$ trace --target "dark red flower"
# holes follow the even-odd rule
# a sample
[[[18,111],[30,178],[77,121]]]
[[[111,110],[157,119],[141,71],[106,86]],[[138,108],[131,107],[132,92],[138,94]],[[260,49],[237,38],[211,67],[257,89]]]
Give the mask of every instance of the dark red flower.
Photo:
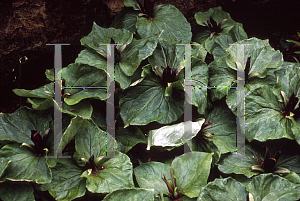
[[[98,170],[95,163],[94,159],[94,155],[92,155],[86,163],[86,169],[92,169],[92,173],[94,174],[94,178],[98,176],[97,175]],[[105,166],[101,165],[99,167],[100,171],[101,170],[105,169]]]
[[[249,74],[248,76],[250,69],[250,61],[251,57],[250,56],[247,60],[246,66],[245,69],[245,83],[249,83],[248,82]]]
[[[62,152],[62,153],[69,152],[75,152],[76,151],[75,148],[75,139],[72,139],[65,147]]]
[[[120,51],[116,48],[116,45],[114,45],[114,57],[115,63],[119,63],[121,59],[121,55]],[[111,44],[116,44],[114,40],[112,38],[111,40]]]
[[[141,16],[146,16],[148,20],[152,20],[154,17],[154,8],[155,0],[146,0],[144,1],[144,5],[142,4],[140,0],[138,0],[138,3],[140,10],[144,15],[138,15]]]
[[[203,123],[200,132],[199,130],[200,136],[204,136],[203,135],[209,138],[210,138],[215,135],[213,134],[215,133],[210,133],[206,131],[203,130],[204,128],[208,126],[214,124],[208,121]]]
[[[214,124],[208,121],[206,122],[204,122],[202,126],[202,128],[203,130],[206,126]]]
[[[294,118],[296,118],[300,117],[300,108],[299,106],[296,110],[295,107],[299,100],[299,98],[295,96],[294,92],[290,97],[289,101],[286,105],[285,110],[279,112],[284,115],[285,115],[286,119],[289,116],[294,116]]]
[[[163,72],[161,72],[161,68],[160,70],[156,65],[155,68],[154,66],[155,70],[161,79],[162,81],[162,85],[166,87],[170,86],[173,82],[177,81],[177,78],[179,74],[184,67],[183,65],[178,67],[177,69],[173,69],[168,66],[167,67],[163,67],[163,64],[162,66]]]
[[[41,137],[40,132],[40,131],[31,130],[31,140],[33,141],[34,145],[35,155],[40,156],[43,154],[45,148],[47,148],[46,145],[48,137],[49,136],[45,133],[43,138]]]
[[[206,123],[205,121],[202,125],[201,130],[202,132],[204,128],[208,126],[214,124],[208,121]]]
[[[217,23],[217,22],[212,19],[214,18],[210,17],[210,20],[203,20],[203,21],[205,24],[209,29],[211,33],[210,36],[210,38],[211,40],[214,35],[215,34],[219,35],[222,31],[221,26],[226,20],[227,22],[227,19],[223,19],[219,24],[218,26]]]
[[[167,83],[172,83],[176,81],[176,69],[172,69],[168,66],[164,68],[163,66],[161,67],[164,69],[163,72],[162,81],[164,86],[166,86],[169,84]]]
[[[276,158],[271,158],[270,155],[269,151],[269,147],[267,147],[267,151],[264,160],[262,160],[259,158],[255,156],[255,159],[258,165],[259,166],[252,166],[250,170],[253,171],[257,170],[266,173],[271,173],[275,171],[275,166],[281,154],[281,151],[278,151],[275,157]]]

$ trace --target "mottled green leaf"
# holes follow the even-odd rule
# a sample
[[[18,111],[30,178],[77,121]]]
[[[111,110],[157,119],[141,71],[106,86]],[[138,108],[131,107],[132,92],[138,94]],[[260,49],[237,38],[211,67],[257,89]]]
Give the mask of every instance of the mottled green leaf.
[[[35,200],[34,193],[34,191],[31,184],[28,182],[3,182],[5,183],[0,183],[0,199],[3,201],[30,201]]]
[[[52,175],[50,169],[47,164],[45,157],[39,157],[35,155],[33,150],[29,148],[24,146],[20,147],[20,144],[8,144],[3,147],[0,151],[0,157],[4,157],[9,159],[12,161],[5,170],[0,180],[2,181],[6,180],[17,181],[29,181],[44,184],[42,183],[47,183],[51,182]]]
[[[247,192],[245,187],[240,183],[234,180],[233,178],[229,177],[230,178],[220,179],[216,179],[212,182],[208,183],[206,186],[201,189],[201,192],[197,200],[198,201],[218,201],[222,200],[243,201],[247,201]]]
[[[82,197],[85,194],[86,190],[86,179],[81,177],[80,177],[82,173],[84,170],[80,167],[73,163],[71,159],[63,158],[64,159],[59,159],[56,166],[52,169],[52,173],[53,177],[51,183],[41,185],[40,190],[44,191],[48,190],[51,195],[57,200],[61,201],[65,201],[72,200],[78,197]]]
[[[132,201],[154,201],[154,195],[152,191],[152,190],[145,189],[139,188],[135,188],[133,189],[125,189],[117,190],[107,195],[103,200],[104,201],[117,201],[121,200]]]
[[[41,131],[43,134],[48,127],[49,129],[49,123],[51,120],[51,118],[47,112],[41,111],[36,111],[32,109],[26,107],[22,107],[18,109],[18,110],[11,114],[3,113],[0,114],[0,140],[4,140],[16,142],[21,143],[26,143],[31,145],[35,145],[34,144],[31,139],[31,130]]]
[[[283,178],[273,174],[269,173],[270,174],[264,174],[254,177],[252,181],[248,184],[246,188],[248,192],[249,192],[253,195],[254,201],[268,201],[272,200],[281,201],[294,201],[299,199],[300,197],[300,185],[294,184]]]
[[[189,44],[192,36],[191,27],[183,15],[175,6],[168,4],[165,5],[154,12],[154,18],[151,20],[146,19],[148,18],[142,17],[138,18],[136,23],[137,33],[143,38],[159,35],[161,34],[159,42],[163,45],[172,45],[180,43],[185,44]]]

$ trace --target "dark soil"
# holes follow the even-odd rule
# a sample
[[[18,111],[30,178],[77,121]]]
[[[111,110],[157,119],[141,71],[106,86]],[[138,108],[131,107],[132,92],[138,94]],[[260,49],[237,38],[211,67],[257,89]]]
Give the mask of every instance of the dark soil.
[[[74,62],[78,54],[83,48],[80,43],[80,39],[88,34],[91,30],[92,25],[94,21],[100,26],[105,27],[109,27],[114,17],[123,8],[122,0],[49,0],[2,0],[0,4],[0,83],[2,95],[0,103],[0,112],[7,113],[12,113],[22,105],[31,106],[26,102],[27,98],[21,98],[15,95],[11,90],[16,88],[29,89],[35,89],[47,83],[44,71],[54,67],[54,47],[46,44],[61,43],[69,43],[69,46],[63,46],[62,51],[63,57],[62,61],[64,67]],[[243,24],[245,30],[249,37],[256,37],[262,39],[269,39],[271,46],[282,51],[285,60],[295,62],[294,56],[300,61],[299,55],[293,53],[300,47],[285,42],[286,38],[300,41],[295,32],[300,31],[300,17],[299,13],[300,9],[296,0],[202,0],[158,0],[157,3],[172,3],[182,12],[194,28],[198,26],[193,16],[196,12],[205,11],[212,7],[218,6],[222,6],[223,10],[229,13],[234,20]],[[25,62],[25,55],[29,59]]]

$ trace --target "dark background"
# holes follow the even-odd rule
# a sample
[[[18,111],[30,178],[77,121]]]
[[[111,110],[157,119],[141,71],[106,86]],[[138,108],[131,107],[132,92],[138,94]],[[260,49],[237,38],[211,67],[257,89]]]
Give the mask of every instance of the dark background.
[[[0,0],[0,88],[1,92],[0,103],[0,112],[7,113],[13,112],[22,105],[29,105],[26,101],[27,98],[21,98],[15,95],[11,90],[16,88],[29,89],[35,89],[47,83],[45,75],[45,70],[54,67],[54,46],[50,46],[45,44],[58,43],[68,43],[72,45],[62,47],[62,58],[63,67],[74,62],[78,54],[83,48],[80,44],[80,39],[88,34],[91,30],[92,25],[94,21],[100,26],[105,27],[109,27],[115,15],[120,12],[123,6],[123,0],[111,0],[111,1],[99,0]],[[296,56],[300,62],[299,55],[292,53],[298,48],[285,42],[286,39],[298,39],[296,33],[300,28],[300,11],[299,0],[188,0],[161,0],[156,3],[171,3],[177,7],[185,16],[191,24],[192,28],[196,28],[198,26],[194,18],[194,14],[199,11],[206,12],[210,7],[222,6],[223,10],[229,13],[234,20],[243,24],[244,29],[249,37],[256,37],[262,39],[269,39],[271,46],[282,51],[285,60],[290,61],[295,61],[292,56]],[[29,59],[21,65],[19,61],[21,57],[24,62],[24,55]]]

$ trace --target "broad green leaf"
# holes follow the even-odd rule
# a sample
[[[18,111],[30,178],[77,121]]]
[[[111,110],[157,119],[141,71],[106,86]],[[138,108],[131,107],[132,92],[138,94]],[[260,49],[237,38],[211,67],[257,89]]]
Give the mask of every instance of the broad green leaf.
[[[285,118],[280,112],[284,110],[284,104],[279,102],[277,97],[274,95],[273,90],[266,85],[261,85],[259,87],[249,91],[245,99],[246,103],[245,122],[245,138],[251,142],[253,140],[264,141],[272,139],[278,139],[283,138],[294,139],[291,131],[291,121]]]
[[[148,162],[142,164],[135,168],[134,169],[134,173],[138,184],[140,188],[149,189],[153,189],[156,194],[160,194],[161,193],[168,196],[169,192],[167,186],[163,180],[162,178],[164,178],[163,174],[166,176],[167,180],[171,179],[170,170],[170,166],[167,165],[159,162]]]
[[[91,125],[91,123],[84,119],[78,116],[75,116],[77,117],[72,118],[69,125],[68,126],[64,131],[59,142],[58,146],[61,146],[63,150],[67,144],[71,141],[73,137],[83,129]]]
[[[51,98],[46,98],[48,99],[40,98],[31,98],[33,99],[27,98],[27,101],[32,104],[32,108],[36,110],[45,110],[54,106],[54,104],[53,100],[54,96]]]
[[[241,105],[242,106],[241,104],[244,104],[244,99],[242,98],[238,98],[237,95],[238,95],[237,93],[237,89],[233,88],[232,87],[230,91],[229,89],[226,99],[226,103],[228,107],[232,112],[235,115],[237,115],[237,105]],[[244,93],[246,93],[245,90]]]
[[[173,45],[171,46],[161,46],[157,47],[153,53],[153,55],[148,58],[148,60],[151,65],[153,70],[157,76],[161,76],[159,74],[163,75],[164,68],[168,66],[172,69],[176,69],[181,68],[184,64],[184,46],[177,46]],[[184,85],[184,70],[181,70],[177,77],[177,81],[173,82],[170,86],[166,87],[165,90],[164,96],[169,98],[172,94],[173,90],[179,89],[180,90],[184,90],[183,83]],[[192,51],[196,53],[197,50]],[[160,71],[160,73],[158,72],[156,71]]]
[[[207,54],[207,50],[203,47],[204,46],[198,43],[194,42],[191,45],[192,50],[191,48],[192,63],[192,65],[195,58],[197,60],[195,61],[200,60],[205,61],[206,56]]]
[[[92,103],[93,110],[91,118],[96,125],[103,130],[106,130],[107,128],[106,117],[106,106],[107,102],[103,101],[93,100],[91,100],[91,105]],[[105,109],[103,109],[104,107]]]
[[[204,119],[196,122],[184,122],[169,126],[164,126],[158,129],[152,130],[150,130],[148,137],[148,141],[147,150],[150,150],[151,145],[152,146],[164,146],[162,147],[169,146],[179,146],[183,145],[186,141],[190,140],[197,135],[197,134],[200,130],[203,123],[204,123]],[[187,124],[189,128],[191,125],[191,132],[185,130],[185,124]]]
[[[50,123],[50,130],[48,134],[48,138],[47,141],[46,146],[49,151],[47,153],[48,156],[51,156],[51,157],[46,158],[47,163],[49,168],[55,167],[55,166],[57,162],[57,158],[53,156],[57,154],[58,157],[60,157],[62,153],[61,153],[64,148],[66,145],[71,139],[66,137],[64,133],[68,128],[71,129],[74,125],[71,126],[71,128],[69,128],[69,126],[72,120],[72,117],[68,115],[64,114],[62,114],[62,130],[57,133],[54,133],[54,121],[53,119]],[[61,146],[62,142],[63,140],[65,144],[63,145],[62,150],[60,150],[58,149],[58,145]],[[40,134],[43,135],[42,131]],[[80,119],[80,117],[76,117],[79,119]],[[80,129],[80,127],[77,128]],[[56,152],[59,151],[61,152]]]
[[[121,58],[120,62],[115,65],[115,73],[116,81],[120,83],[121,88],[127,88],[131,83],[133,78],[128,76],[133,76],[142,61],[152,54],[157,44],[157,37],[149,37],[151,38],[146,38],[138,40],[133,39],[133,41],[128,45],[126,47],[121,53]],[[107,63],[106,59],[99,54],[93,50],[86,48],[88,49],[82,50],[75,62],[79,64],[85,64],[107,71]]]
[[[220,57],[220,58],[216,60],[209,64],[210,77],[209,78],[209,86],[214,87],[224,87],[222,88],[218,88],[211,90],[211,97],[212,101],[219,100],[221,99],[228,94],[229,90],[235,90],[229,88],[235,86],[237,81],[237,73],[233,69],[229,68],[226,62],[226,58],[224,57]]]
[[[153,190],[138,188],[134,188],[130,189],[125,189],[117,190],[107,195],[103,200],[104,201],[118,201],[122,200],[131,201],[154,201],[154,195],[152,191]]]
[[[107,98],[106,88],[84,88],[87,87],[105,87],[107,83],[107,74],[102,70],[86,65],[81,65],[74,63],[76,64],[71,64],[67,67],[62,69],[61,73],[65,81],[67,87],[83,87],[81,88],[66,88],[64,93],[69,93],[71,97],[65,97],[64,100],[68,105],[74,105],[78,103],[83,99],[89,98],[93,98],[103,100]]]
[[[300,157],[299,155],[295,155],[290,153],[291,154],[286,153],[283,151],[281,152],[283,152],[280,156],[275,166],[276,167],[280,167],[285,168],[298,174],[300,174]],[[289,148],[284,148],[287,149]]]
[[[133,172],[133,168],[129,157],[121,152],[115,151],[115,157],[109,159],[101,165],[105,165],[105,169],[99,170],[96,177],[87,170],[80,176],[87,178],[86,186],[89,191],[93,193],[109,193],[119,189],[128,188],[133,188],[134,186],[132,174]]]
[[[114,139],[110,139],[111,144],[107,144],[106,139],[107,139],[106,134],[106,132],[101,130],[98,126],[93,123],[90,126],[80,130],[75,136],[75,147],[76,151],[73,156],[74,158],[80,166],[84,166],[82,159],[83,158],[87,161],[93,154],[95,159],[99,157],[107,155],[106,154],[106,149],[110,150],[113,146]],[[108,133],[108,137],[110,136]]]
[[[3,147],[0,151],[0,156],[11,160],[12,161],[5,170],[0,180],[2,181],[6,180],[19,181],[29,181],[44,184],[42,183],[47,183],[51,182],[52,174],[51,176],[51,171],[46,162],[46,157],[41,157],[35,156],[34,151],[28,147],[20,147],[20,144],[8,144]]]
[[[132,125],[145,125],[153,121],[156,121],[161,124],[168,124],[177,120],[183,113],[183,109],[184,95],[183,91],[178,90],[174,89],[172,95],[168,97],[164,96],[165,90],[157,76],[153,75],[151,77],[146,78],[142,81],[136,85],[125,90],[120,95],[120,99],[119,104],[121,108],[121,112],[120,113],[123,120],[125,126]]]
[[[286,179],[295,184],[300,184],[300,176],[296,173],[292,171],[290,173],[284,177]]]
[[[206,39],[210,37],[211,32],[210,31],[207,27],[198,27],[199,30],[198,33],[194,34],[192,40],[194,42],[196,42],[200,44],[203,44],[203,45],[205,49],[205,45],[204,45]],[[220,35],[222,35],[221,33]],[[202,40],[202,43],[201,42]]]
[[[222,156],[218,164],[218,169],[222,172],[226,174],[230,174],[233,173],[238,174],[242,174],[249,178],[260,173],[254,171],[250,171],[251,167],[255,165],[257,165],[257,163],[254,157],[256,156],[256,157],[264,159],[265,149],[263,149],[257,150],[255,146],[251,146],[247,144],[245,147],[245,153],[235,152],[228,154]]]
[[[281,102],[282,95],[281,95],[280,91],[283,91],[286,95],[288,99],[289,99],[292,94],[293,93],[294,93],[296,97],[300,97],[300,65],[295,63],[288,62],[284,62],[281,68],[278,69],[274,72],[278,81],[275,86],[274,88],[278,90],[274,91],[276,92],[280,102]],[[300,127],[300,118],[296,118],[294,115],[294,117],[290,117],[291,125],[291,129],[293,133],[295,139],[300,145],[300,133],[299,135]],[[298,108],[300,105],[299,103],[297,103],[295,108]]]
[[[282,66],[278,69],[274,71],[276,77],[278,81],[275,86],[276,89],[284,91],[286,95],[288,98],[289,99],[292,94],[293,93],[294,93],[296,97],[300,97],[300,64],[293,63],[289,62],[284,62]]]
[[[173,172],[174,177],[176,180],[176,186],[181,193],[191,198],[198,197],[201,189],[203,187],[207,184],[207,180],[211,169],[212,157],[213,153],[193,152],[189,152],[177,157],[173,161],[171,166],[174,171]]]
[[[228,47],[228,44],[242,40],[248,38],[247,34],[245,32],[242,27],[242,24],[236,22],[230,17],[229,13],[223,11],[221,7],[219,6],[220,7],[211,8],[206,12],[201,12],[195,13],[195,18],[197,23],[202,26],[206,26],[204,22],[204,20],[210,20],[210,16],[211,17],[215,20],[218,25],[222,20],[227,19],[221,26],[222,31],[219,36],[216,32],[213,37],[210,39],[210,35],[211,33],[209,29],[203,30],[205,31],[200,31],[194,38],[195,41],[203,45],[207,51],[211,54],[213,53],[214,48],[216,48],[220,47],[224,49],[224,48]],[[222,55],[223,54],[219,54],[217,57]],[[218,38],[220,40],[217,42]],[[230,42],[228,43],[226,45],[226,42]]]
[[[49,122],[51,121],[51,117],[49,115],[46,111],[36,111],[32,109],[26,107],[22,107],[18,109],[18,110],[11,114],[3,113],[0,114],[0,140],[4,140],[16,142],[21,143],[26,143],[31,145],[35,145],[34,144],[31,139],[31,130],[41,131],[43,134],[45,130],[49,128]]]
[[[53,98],[54,94],[54,84],[52,83],[50,83],[43,86],[38,88],[38,89],[31,90],[19,89],[13,89],[13,91],[16,95],[24,97],[28,97],[43,98]]]
[[[111,26],[118,29],[125,29],[131,32],[136,32],[136,27],[137,17],[139,13],[139,11],[136,11],[129,8],[123,8],[121,12],[116,15],[113,21]],[[125,4],[126,0],[125,0],[124,5]]]
[[[185,49],[184,46],[182,46],[176,45],[178,46],[173,45],[163,46],[164,45],[159,45],[148,59],[149,62],[153,68],[154,70],[154,66],[158,66],[160,70],[161,68],[161,66],[166,67],[168,66],[173,69],[177,69],[180,65],[183,65],[184,59],[184,53]]]
[[[0,183],[0,199],[3,201],[30,201],[35,200],[34,194],[34,190],[32,186],[29,182],[3,182],[5,183]]]
[[[198,201],[203,201],[201,200],[210,201],[231,200],[238,201],[247,201],[247,192],[245,187],[240,183],[233,179],[234,178],[228,177],[230,178],[220,179],[216,179],[212,182],[208,183],[206,186],[201,189],[201,192],[197,200]]]
[[[277,70],[275,69],[271,69],[273,70],[268,70],[266,77],[262,78],[256,77],[251,77],[251,81],[245,86],[245,96],[247,96],[247,94],[251,86],[250,85],[256,86],[259,85],[263,84],[272,87],[275,85],[276,81],[275,75],[274,74],[274,70]],[[245,101],[243,99],[237,100],[237,91],[233,88],[232,87],[230,91],[229,89],[226,99],[226,102],[230,110],[236,115],[237,113],[237,103],[241,104],[240,102]],[[236,101],[240,101],[238,102]]]
[[[192,36],[191,27],[183,15],[175,6],[169,4],[168,3],[154,12],[154,17],[151,21],[144,17],[139,17],[136,24],[137,32],[141,37],[141,38],[145,38],[153,36],[160,35],[161,33],[160,40],[160,44],[165,45],[174,45],[180,43],[185,44],[189,44]]]
[[[174,85],[172,84],[171,86],[166,87],[165,90],[164,96],[166,96],[167,97],[172,95],[173,87],[172,85]]]
[[[122,70],[121,69],[119,64],[115,64],[115,81],[117,81],[120,85],[121,88],[124,89],[128,88],[130,86],[136,81],[142,78],[141,77],[142,70],[141,66],[137,68],[137,69],[132,76],[126,76]]]
[[[137,4],[137,1],[135,0],[124,0],[124,6],[129,7],[133,7],[135,11],[136,10],[140,10],[139,9],[136,4]]]
[[[15,89],[16,94],[27,97],[33,97],[32,99],[28,98],[28,102],[32,104],[32,107],[36,110],[45,110],[54,106],[54,101],[53,103],[54,97],[54,85],[53,83],[49,83],[43,87],[33,90]],[[67,103],[63,104],[63,108],[62,113],[67,113],[73,116],[77,115],[82,116],[89,119],[92,111],[92,108],[89,103],[85,102],[81,102],[75,105],[69,106]],[[74,112],[72,112],[67,110],[73,109]],[[45,90],[49,88],[49,91]],[[75,111],[76,111],[78,112],[76,114]],[[40,91],[42,90],[43,92]],[[44,95],[47,94],[46,96]]]
[[[13,162],[9,159],[7,158],[0,158],[0,178],[4,172],[4,171],[7,167],[9,164],[9,163]]]
[[[228,53],[226,50],[230,45],[238,41],[249,38],[247,36],[247,35],[244,30],[242,24],[238,23],[228,31],[229,32],[225,34],[221,33],[218,37],[214,37],[212,40],[215,38],[214,44],[212,48],[213,48],[211,52],[214,57],[215,60],[218,59],[218,58],[228,54]],[[206,35],[206,41],[208,41],[207,34]],[[199,40],[200,39],[196,40],[199,41]]]
[[[56,166],[52,169],[52,179],[51,183],[44,184],[40,186],[40,190],[44,191],[48,190],[51,195],[57,200],[62,201],[66,201],[75,199],[75,198],[84,196],[84,195],[86,191],[86,179],[81,177],[80,177],[82,173],[84,170],[80,167],[73,163],[71,159],[63,158],[64,159],[59,159]]]
[[[228,155],[223,156],[220,161],[218,167],[220,171],[226,174],[230,174],[232,173],[239,174],[243,174],[249,178],[254,175],[258,174],[258,171],[250,171],[251,167],[258,164],[255,158],[257,158],[263,161],[266,153],[266,149],[253,144],[249,145],[247,144],[245,147],[245,153],[232,153]],[[279,168],[279,167],[288,169],[288,170],[296,172],[298,175],[300,172],[300,157],[297,155],[293,155],[285,151],[290,148],[289,146],[283,147],[285,146],[275,146],[270,148],[270,158],[275,157],[277,151],[281,151],[281,154],[274,167],[275,168]]]
[[[202,26],[206,26],[203,20],[210,20],[210,16],[211,17],[217,22],[218,25],[223,19],[229,19],[223,24],[225,27],[225,23],[228,27],[228,25],[232,25],[234,22],[235,21],[231,18],[229,13],[223,11],[221,7],[219,6],[220,7],[211,8],[206,12],[199,12],[195,13],[195,18],[197,23]]]
[[[63,103],[62,105],[62,109],[61,111],[70,115],[71,116],[79,116],[85,119],[89,119],[91,117],[93,110],[92,106],[87,100],[83,100],[78,103],[74,105],[68,105],[67,103]]]
[[[204,137],[205,138],[210,141],[214,143],[218,148],[220,153],[222,154],[235,151],[236,149],[236,118],[226,106],[225,104],[222,104],[218,106],[215,106],[213,110],[209,113],[205,120],[213,124],[207,126],[203,130],[209,133],[213,133],[214,134],[210,138]],[[196,139],[194,139],[193,143],[197,148],[197,141]],[[203,132],[201,132],[197,135],[201,135],[203,136]],[[206,151],[204,150],[199,150],[199,148],[195,150],[202,151]],[[198,140],[199,142],[201,139]]]
[[[106,71],[107,67],[107,60],[106,58],[102,56],[94,50],[89,48],[86,48],[79,53],[77,59],[76,57],[75,63],[80,64],[78,65],[84,64],[95,67],[98,69],[102,69],[102,70]]]
[[[134,126],[130,126],[126,128],[119,128],[116,133],[116,136],[118,144],[118,151],[123,152],[121,153],[126,153],[136,145],[136,144],[141,143],[147,143],[147,139],[143,133],[138,127]]]
[[[54,106],[54,101],[53,103],[54,97],[54,83],[50,83],[40,88],[33,90],[15,89],[16,94],[27,97],[35,97],[31,99],[29,98],[27,99],[29,103],[31,103],[33,108],[36,110],[45,110]],[[89,119],[92,111],[92,107],[86,102],[81,102],[77,104],[72,106],[68,106],[68,104],[63,104],[63,108],[62,113],[67,113],[74,116],[77,115],[82,116]],[[67,110],[73,109],[74,113]],[[78,111],[76,115],[75,111]],[[40,91],[42,90],[43,92]]]
[[[130,77],[126,76],[122,70],[121,69],[119,64],[115,64],[115,72],[114,70],[115,74],[115,79],[120,85],[122,89],[128,88],[131,83],[131,81]]]
[[[252,181],[248,184],[246,188],[248,192],[252,194],[255,201],[268,201],[272,200],[281,201],[294,201],[300,199],[300,185],[298,184],[294,184],[288,181],[288,180],[276,175],[274,175],[270,173],[271,174],[264,174],[254,177]]]
[[[274,72],[278,69],[270,69],[270,70],[268,69],[266,77],[262,78],[256,77],[251,77],[251,80],[250,78],[249,83],[254,84],[265,84],[271,86],[269,87],[273,87],[276,83],[277,82]]]
[[[199,132],[197,136],[195,136],[192,140],[187,142],[187,144],[190,148],[192,151],[196,151],[209,153],[213,153],[212,160],[212,165],[214,166],[218,161],[220,159],[221,153],[218,148],[213,142],[208,140],[206,137],[202,136],[201,137],[202,131]]]
[[[103,28],[94,23],[92,29],[92,30],[88,35],[81,39],[81,45],[91,48],[97,51],[103,52],[107,52],[107,45],[105,44],[109,44],[111,43],[111,39],[113,39],[116,44],[120,44],[125,45],[123,44],[128,44],[132,41],[133,37],[132,33],[124,29],[107,28]],[[121,45],[116,46],[120,48]]]
[[[126,76],[132,76],[142,61],[151,55],[155,49],[157,45],[158,40],[156,36],[154,37],[145,38],[138,40],[133,39],[133,40],[121,53],[121,59],[119,63],[119,66]]]
[[[142,72],[140,74],[140,79],[137,79],[135,82],[130,85],[130,86],[134,86],[141,82],[141,81],[149,75],[149,77],[152,73],[152,66],[149,64],[146,65],[142,67]]]
[[[236,44],[247,44],[249,45],[244,45],[244,52],[245,58],[247,58],[251,56],[250,63],[249,75],[250,75],[255,72],[255,73],[259,73],[259,75],[254,75],[261,78],[265,77],[269,69],[274,69],[278,68],[282,65],[283,61],[283,56],[278,49],[276,52],[270,45],[268,41],[269,40],[262,40],[255,38],[251,38],[249,39],[241,40],[234,44],[230,45],[226,52],[230,52],[229,53],[226,57],[226,61],[229,67],[236,70],[237,68],[235,61],[238,61],[237,54],[238,56],[238,49]]]
[[[194,40],[195,41],[202,44],[205,48],[211,55],[212,53],[215,59],[216,59],[227,54],[226,50],[225,52],[224,50],[229,47],[229,45],[241,40],[247,39],[248,37],[246,33],[243,28],[243,24],[235,22],[233,26],[229,25],[226,29],[224,24],[224,28],[221,33],[222,34],[214,34],[211,40],[210,37],[211,33],[209,30],[205,29],[205,30],[200,32],[195,35]]]
[[[192,62],[192,93],[188,92],[186,92],[186,98],[190,104],[195,105],[198,109],[198,113],[203,115],[207,113],[208,99],[207,94],[208,78],[208,67],[203,61],[199,60],[197,61]]]
[[[254,38],[243,40],[229,46],[226,50],[228,56],[220,57],[213,62],[209,65],[210,71],[210,77],[209,81],[211,86],[216,86],[229,87],[212,90],[212,101],[217,100],[222,98],[226,95],[230,95],[229,96],[226,101],[234,114],[236,114],[236,95],[234,95],[232,91],[229,93],[230,87],[236,86],[237,80],[237,67],[235,62],[237,61],[237,44],[244,44],[245,53],[245,59],[251,56],[250,63],[249,77],[245,84],[267,84],[271,86],[274,85],[275,81],[274,77],[273,70],[281,66],[283,61],[282,55],[279,51],[275,51],[269,44],[267,40],[261,40]],[[253,75],[253,73],[258,73],[257,75]],[[271,71],[270,73],[267,71]],[[261,79],[266,78],[268,79]]]
[[[247,187],[245,186],[253,180],[250,178],[248,178],[244,175],[234,175],[234,179],[240,183],[245,187]]]
[[[300,134],[299,136],[300,132],[300,118],[296,119],[296,120],[293,118],[291,118],[292,122],[291,125],[291,129],[295,137],[295,141],[296,140],[299,145],[300,143]]]
[[[47,69],[45,72],[45,74],[48,80],[53,81],[55,80],[55,75],[54,68],[50,69]]]

